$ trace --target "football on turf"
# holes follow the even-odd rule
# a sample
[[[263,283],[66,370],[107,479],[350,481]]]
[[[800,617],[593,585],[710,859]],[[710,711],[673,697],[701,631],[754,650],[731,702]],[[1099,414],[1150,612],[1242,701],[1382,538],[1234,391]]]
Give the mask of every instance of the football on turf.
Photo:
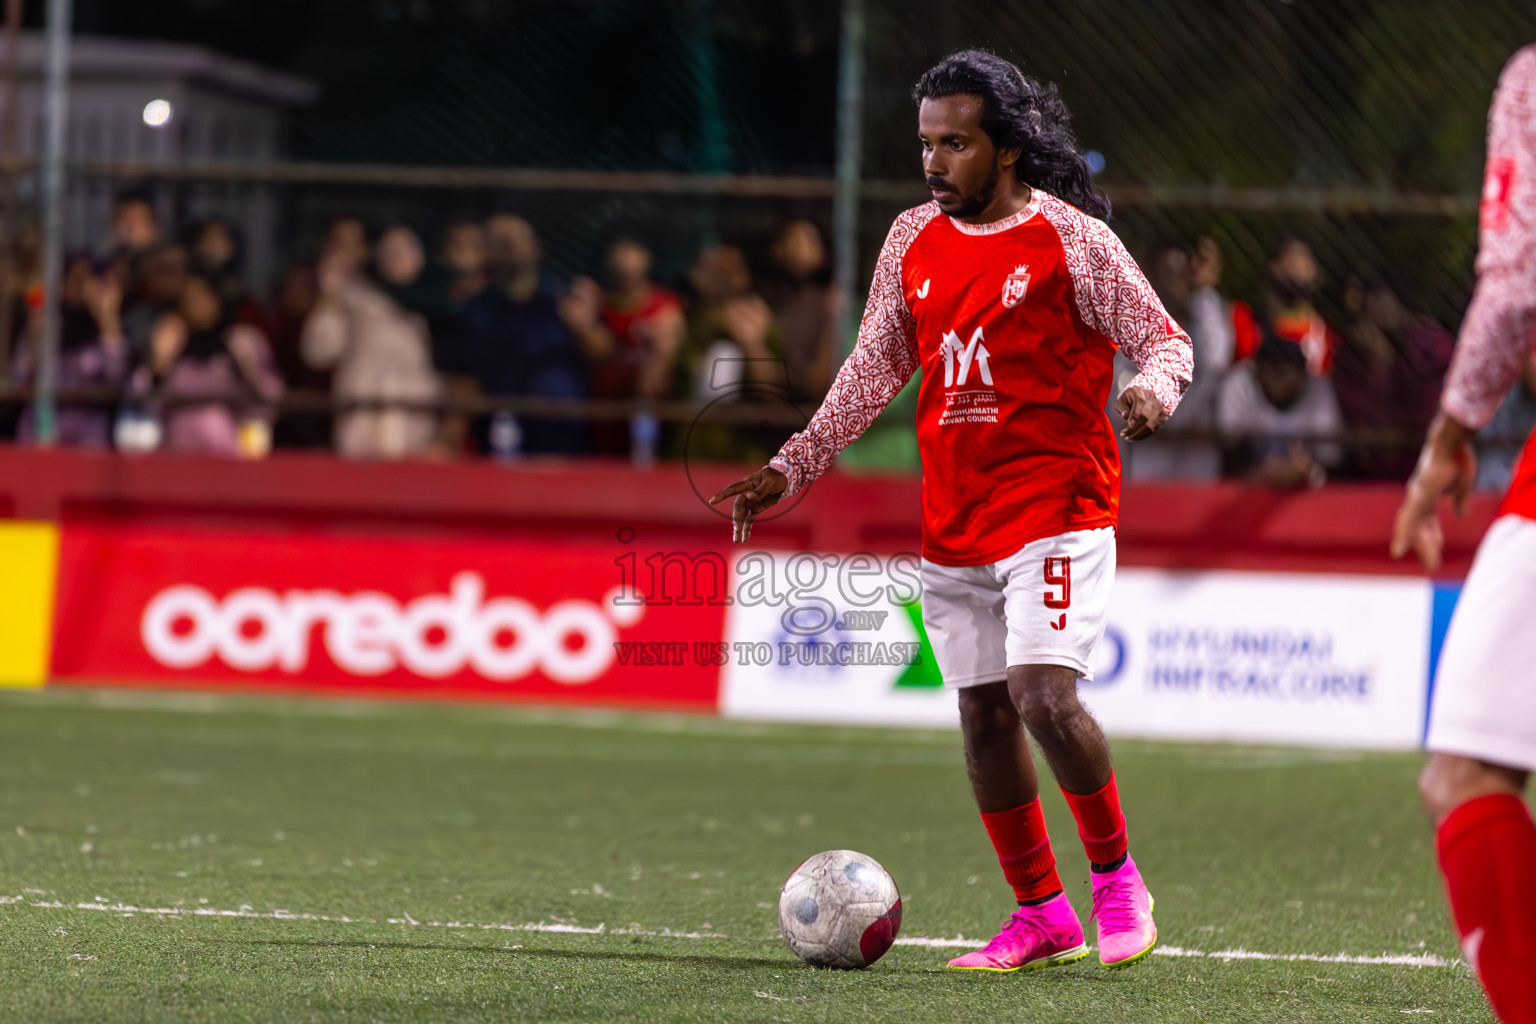
[[[875,962],[891,947],[899,930],[903,910],[897,886],[887,871],[871,857],[854,851],[836,850],[815,854],[800,865],[784,883],[779,902],[779,919],[784,940],[794,954],[811,966],[858,970]]]

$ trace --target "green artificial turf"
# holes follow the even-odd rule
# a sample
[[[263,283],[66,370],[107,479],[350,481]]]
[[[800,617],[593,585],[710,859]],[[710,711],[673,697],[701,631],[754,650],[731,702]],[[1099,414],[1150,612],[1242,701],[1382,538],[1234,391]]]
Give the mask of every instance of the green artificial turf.
[[[0,1021],[509,1021],[513,1020],[798,1021],[1326,1021],[1491,1021],[1468,969],[1156,956],[1128,971],[1105,973],[1094,961],[1026,976],[945,972],[952,949],[900,946],[865,972],[814,971],[795,962],[777,937],[775,902],[782,879],[808,853],[849,846],[880,859],[904,892],[903,936],[986,938],[1012,905],[969,797],[955,733],[762,726],[697,719],[395,704],[47,691],[0,696],[0,949]],[[1418,757],[1119,742],[1114,749],[1135,852],[1156,898],[1163,944],[1211,952],[1457,956],[1413,787]],[[1087,867],[1058,792],[1044,797],[1068,890],[1086,913]],[[482,928],[539,922],[605,930],[599,935]],[[79,903],[177,910],[177,914],[81,909]],[[292,914],[289,918],[195,915],[194,910]]]

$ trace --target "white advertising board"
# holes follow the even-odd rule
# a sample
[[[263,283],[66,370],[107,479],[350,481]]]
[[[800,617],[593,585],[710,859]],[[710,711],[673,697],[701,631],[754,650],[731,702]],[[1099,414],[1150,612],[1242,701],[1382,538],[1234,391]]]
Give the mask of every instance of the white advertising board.
[[[1079,691],[1109,735],[1411,750],[1420,744],[1428,685],[1431,588],[1425,580],[1334,575],[1224,572],[1175,572],[1129,569],[1118,574],[1106,636],[1094,655],[1095,679]],[[733,652],[722,672],[721,712],[728,717],[816,722],[953,726],[957,721],[955,694],[938,686],[937,671],[900,587],[885,589],[873,600],[847,594],[834,571],[817,587],[799,591],[798,607],[824,599],[823,613],[784,614],[794,600],[738,604],[729,609],[725,628]],[[882,656],[877,644],[907,660],[894,664],[868,664]],[[778,555],[776,568],[781,574],[789,555]]]
[[[1094,653],[1095,680],[1079,690],[1109,734],[1183,739],[1243,741],[1411,750],[1420,744],[1428,683],[1431,588],[1428,581],[1339,575],[1123,570],[1118,577],[1105,639]]]

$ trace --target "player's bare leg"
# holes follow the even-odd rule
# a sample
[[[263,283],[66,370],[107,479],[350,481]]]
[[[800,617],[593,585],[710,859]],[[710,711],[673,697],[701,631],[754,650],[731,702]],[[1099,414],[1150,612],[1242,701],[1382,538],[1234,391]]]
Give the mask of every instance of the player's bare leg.
[[[1445,753],[1434,753],[1429,756],[1419,780],[1419,794],[1425,811],[1437,826],[1456,808],[1466,802],[1483,796],[1506,794],[1518,797],[1523,794],[1529,775],[1525,771]]]
[[[1008,691],[1025,725],[1040,747],[1059,785],[1068,793],[1090,794],[1102,789],[1110,780],[1112,772],[1108,747],[1098,723],[1081,703],[1077,694],[1077,673],[1073,669],[1051,665],[1011,666],[1008,670]]]
[[[998,855],[1006,879],[1012,887],[1019,905],[996,937],[985,948],[950,961],[951,968],[991,971],[1031,970],[1075,962],[1089,955],[1081,924],[1062,888],[1039,803],[1037,776],[1022,721],[1005,682],[1000,680],[959,690],[960,715],[968,773],[984,823]]]
[[[1023,723],[1005,682],[998,682],[968,687],[959,692],[960,713],[968,775],[980,811],[985,814],[1005,811],[1029,803],[1038,797],[1038,779]]]
[[[1102,964],[1110,968],[1126,967],[1147,957],[1156,943],[1156,929],[1152,917],[1153,901],[1128,850],[1126,828],[1106,742],[1097,722],[1077,698],[1077,670],[1054,665],[1021,665],[1008,668],[1008,691],[1026,728],[1039,745],[1073,813],[1092,868],[1094,911]]]
[[[1477,970],[1497,1014],[1505,1022],[1536,1022],[1536,936],[1529,924],[1536,911],[1536,830],[1523,796],[1529,772],[1457,755],[1437,752],[1430,755],[1419,781],[1421,801],[1437,828],[1437,852],[1464,954]]]

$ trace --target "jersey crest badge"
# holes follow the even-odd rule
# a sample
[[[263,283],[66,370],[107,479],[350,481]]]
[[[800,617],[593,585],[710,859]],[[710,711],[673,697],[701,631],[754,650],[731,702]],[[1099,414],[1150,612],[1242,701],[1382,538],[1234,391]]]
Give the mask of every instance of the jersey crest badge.
[[[1014,271],[1005,278],[1002,291],[1002,303],[1005,308],[1010,309],[1015,307],[1024,299],[1029,281],[1029,275],[1027,266],[1021,265],[1016,267]]]

